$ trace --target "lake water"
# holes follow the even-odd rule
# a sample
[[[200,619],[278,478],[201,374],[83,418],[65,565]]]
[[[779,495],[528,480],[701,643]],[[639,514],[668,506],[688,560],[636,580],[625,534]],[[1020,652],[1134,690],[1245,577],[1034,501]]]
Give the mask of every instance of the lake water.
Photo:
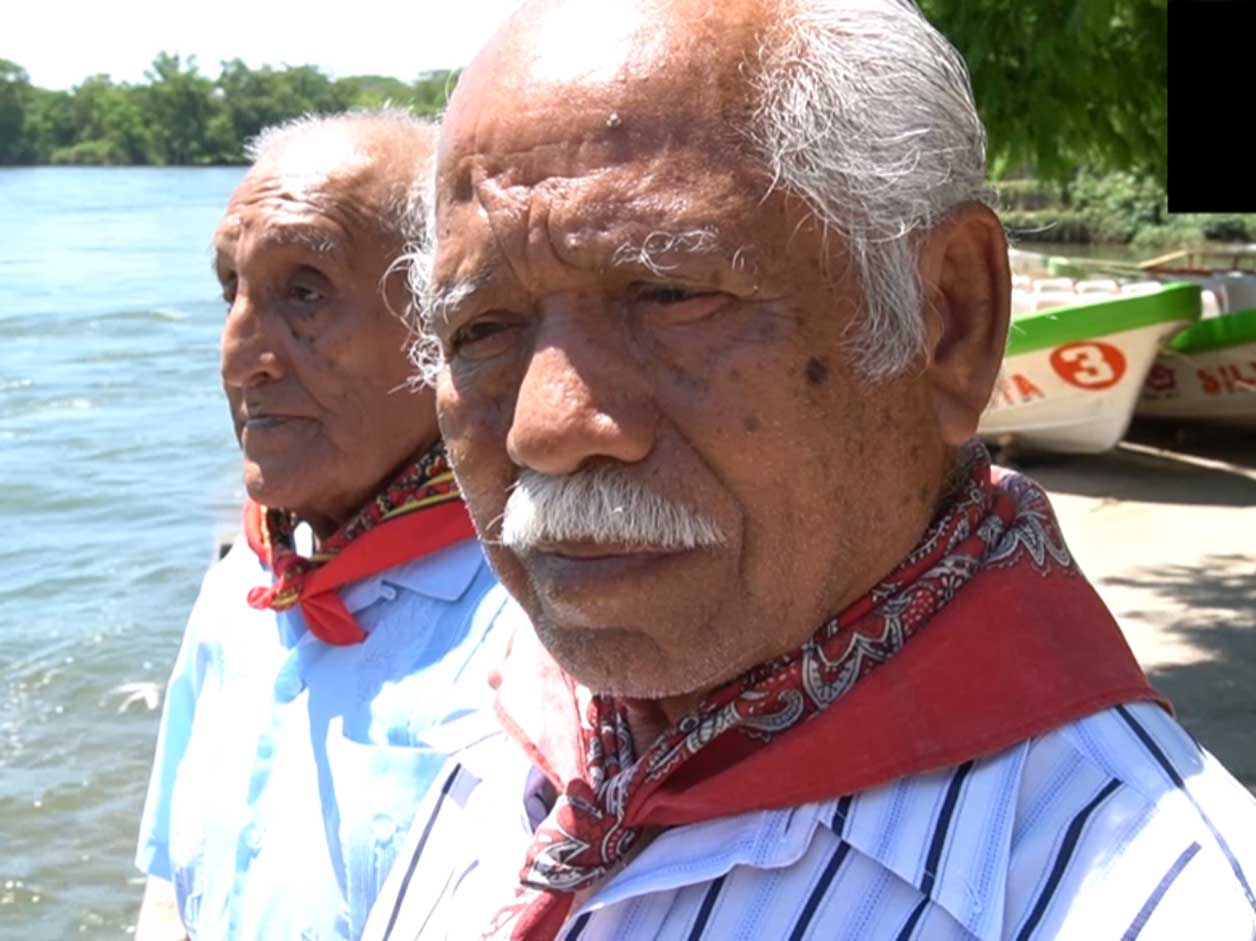
[[[218,381],[217,342],[224,310],[210,268],[210,234],[242,170],[36,168],[0,171],[0,531],[9,534],[0,545],[0,938],[33,941],[123,938],[134,923],[142,882],[130,863],[158,719],[141,695],[163,689],[190,605],[211,555],[215,532],[231,526],[242,496],[235,445]]]

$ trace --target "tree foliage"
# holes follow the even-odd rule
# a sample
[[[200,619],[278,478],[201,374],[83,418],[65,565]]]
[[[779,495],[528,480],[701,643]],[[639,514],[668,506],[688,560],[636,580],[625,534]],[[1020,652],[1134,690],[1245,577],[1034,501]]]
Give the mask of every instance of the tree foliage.
[[[245,143],[265,126],[305,114],[337,112],[352,108],[400,107],[431,116],[443,109],[454,75],[444,71],[423,75],[412,83],[381,76],[359,76],[334,80],[312,65],[251,69],[238,59],[222,62],[217,79],[203,75],[195,59],[163,52],[155,58],[143,84],[114,83],[108,75],[92,75],[68,92],[33,87],[25,70],[16,63],[0,59],[0,165],[33,164],[197,165],[243,163]]]
[[[972,76],[978,107],[989,129],[991,163],[995,176],[1026,166],[1043,178],[1065,181],[1082,166],[1100,170],[1126,170],[1163,179],[1166,161],[1167,95],[1167,0],[920,0],[924,11],[964,54]],[[457,74],[437,71],[409,83],[381,75],[332,79],[312,65],[251,69],[238,59],[222,63],[216,80],[201,74],[195,61],[163,52],[156,57],[143,85],[113,84],[107,76],[92,76],[69,93],[34,88],[19,65],[0,59],[0,163],[100,161],[114,163],[197,164],[242,162],[244,143],[264,126],[296,115],[389,104],[430,115],[442,110]]]
[[[991,163],[995,175],[1028,165],[1041,177],[1064,181],[1081,165],[1101,170],[1128,170],[1164,179],[1167,156],[1167,0],[922,0],[922,9],[965,56],[972,78],[977,104],[989,131]]]
[[[0,59],[0,164],[15,163],[22,157],[22,131],[30,90],[28,74],[19,66],[9,60]]]

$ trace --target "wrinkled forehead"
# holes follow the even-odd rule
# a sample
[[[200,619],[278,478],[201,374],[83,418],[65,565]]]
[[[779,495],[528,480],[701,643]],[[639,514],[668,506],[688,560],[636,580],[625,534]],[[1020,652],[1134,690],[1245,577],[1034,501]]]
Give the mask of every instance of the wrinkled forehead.
[[[321,151],[318,139],[305,146],[288,146],[253,166],[233,193],[214,234],[216,245],[236,241],[249,231],[277,244],[302,244],[322,254],[332,254],[356,242],[377,239],[384,231],[381,214],[385,211],[390,180],[400,176],[388,161],[353,143],[338,148],[339,138],[326,138],[333,146]]]
[[[617,0],[613,3],[596,4],[581,0],[533,0],[526,2],[481,51],[460,78],[455,97],[474,90],[480,81],[556,85],[631,79],[646,72],[722,69],[721,59],[735,66],[762,34],[764,23],[771,21],[763,7],[774,0]]]
[[[744,133],[752,104],[743,66],[759,32],[750,17],[725,15],[741,6],[737,1],[722,7],[694,0],[689,2],[621,4],[545,3],[526,29],[508,29],[467,69],[444,120],[437,174],[437,213],[441,236],[463,229],[469,212],[534,226],[539,212],[555,230],[594,229],[610,221],[621,227],[728,225],[733,220],[713,218],[750,210],[768,187],[760,166],[749,159]]]
[[[583,0],[545,0],[526,5],[476,58],[460,80],[442,125],[441,172],[445,177],[461,168],[467,154],[519,157],[562,140],[625,137],[638,144],[673,137],[687,129],[698,133],[720,123],[726,127],[744,117],[751,104],[744,66],[756,50],[761,31],[756,18],[747,14],[748,0],[622,0],[609,4],[591,4]],[[600,132],[624,127],[632,119],[627,135],[605,135]]]

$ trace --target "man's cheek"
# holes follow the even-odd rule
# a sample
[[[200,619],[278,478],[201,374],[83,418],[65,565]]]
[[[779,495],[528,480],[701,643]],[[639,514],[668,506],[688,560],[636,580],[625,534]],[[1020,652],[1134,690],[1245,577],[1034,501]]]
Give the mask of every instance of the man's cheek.
[[[489,439],[469,433],[472,428],[445,411],[442,417],[441,426],[447,451],[457,482],[481,537],[494,539],[513,478],[513,466],[506,457],[504,449],[492,447]]]
[[[443,380],[438,386],[436,400],[438,423],[456,470],[462,462],[509,461],[506,448],[513,415],[513,399],[483,395],[475,390],[460,390]]]
[[[234,433],[238,444],[243,446],[242,438],[244,427],[244,418],[238,397],[229,392],[225,392],[227,403]]]

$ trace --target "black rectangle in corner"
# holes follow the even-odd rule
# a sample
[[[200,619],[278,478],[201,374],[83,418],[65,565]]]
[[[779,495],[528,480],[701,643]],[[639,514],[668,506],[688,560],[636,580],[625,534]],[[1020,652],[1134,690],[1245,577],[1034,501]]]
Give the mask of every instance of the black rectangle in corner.
[[[1256,0],[1168,0],[1168,207],[1171,212],[1256,212],[1256,149],[1247,143],[1249,130],[1256,122]]]

